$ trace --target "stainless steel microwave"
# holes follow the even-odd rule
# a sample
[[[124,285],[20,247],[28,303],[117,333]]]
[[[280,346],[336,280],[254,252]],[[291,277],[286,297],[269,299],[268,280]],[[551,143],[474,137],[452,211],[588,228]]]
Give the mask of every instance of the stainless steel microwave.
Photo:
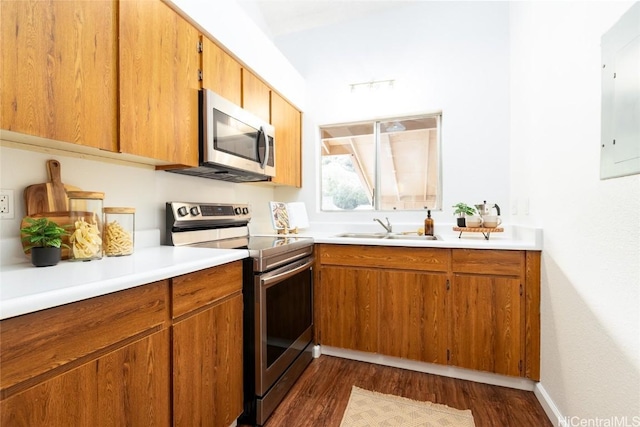
[[[204,88],[200,92],[200,104],[199,167],[184,169],[174,169],[170,172],[234,182],[268,181],[275,176],[275,130],[273,126],[246,110],[208,89]]]

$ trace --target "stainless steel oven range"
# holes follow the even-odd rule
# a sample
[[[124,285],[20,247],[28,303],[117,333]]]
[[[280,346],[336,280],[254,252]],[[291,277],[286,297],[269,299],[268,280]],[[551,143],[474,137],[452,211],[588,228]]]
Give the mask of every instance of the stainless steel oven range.
[[[243,283],[244,315],[244,412],[240,419],[241,424],[263,425],[310,362],[312,358],[313,305],[312,300],[313,276],[313,239],[285,236],[250,236],[248,225],[251,218],[250,207],[244,204],[166,202],[166,244],[176,246],[247,249],[250,257],[244,260]]]

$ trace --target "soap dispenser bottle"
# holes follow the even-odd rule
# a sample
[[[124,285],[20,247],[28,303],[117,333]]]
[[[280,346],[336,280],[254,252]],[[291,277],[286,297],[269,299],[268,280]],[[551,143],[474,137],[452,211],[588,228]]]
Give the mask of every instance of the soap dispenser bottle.
[[[424,231],[426,236],[433,236],[434,234],[434,221],[431,217],[431,213],[429,209],[427,212],[427,217],[424,222]]]

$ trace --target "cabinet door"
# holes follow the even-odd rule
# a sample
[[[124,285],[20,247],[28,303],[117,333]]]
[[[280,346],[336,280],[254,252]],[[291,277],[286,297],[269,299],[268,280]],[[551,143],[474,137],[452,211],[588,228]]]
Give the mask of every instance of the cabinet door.
[[[26,390],[0,402],[1,425],[12,426],[46,427],[89,426],[171,426],[170,395],[170,363],[169,330],[165,329],[156,333]]]
[[[523,300],[519,278],[503,276],[455,274],[450,291],[451,319],[451,348],[450,363],[456,366],[514,376],[520,376],[523,356]]]
[[[117,151],[117,34],[116,3],[105,1],[98,2],[26,1],[0,1],[2,62],[1,128],[16,132],[113,151]]]
[[[174,426],[203,425],[225,427],[231,424],[241,414],[243,407],[243,393],[242,314],[243,306],[242,295],[238,294],[233,298],[177,323],[173,326],[173,396]]]
[[[198,102],[200,57],[197,47],[199,39],[198,31],[161,1],[130,0],[120,2],[119,29],[120,41],[119,58],[120,80],[120,148],[122,152],[141,156],[179,165],[198,166]]]
[[[263,120],[267,123],[270,123],[270,94],[271,92],[268,86],[264,83],[256,76],[248,70],[244,69],[242,71],[242,86],[243,108],[251,112]]]
[[[369,352],[378,352],[378,273],[371,269],[365,269],[330,267],[323,267],[321,273],[320,297],[321,301],[320,330],[320,343],[324,345]]]
[[[201,36],[203,45],[202,49],[202,59],[203,75],[202,86],[215,92],[237,105],[242,105],[242,68],[241,64],[206,37]]]
[[[380,272],[380,337],[379,346],[381,354],[434,363],[447,364],[446,353],[448,330],[445,302],[447,282],[447,274],[437,274],[417,272],[390,271]]]
[[[276,175],[271,182],[301,188],[301,113],[294,107],[277,94],[272,92],[271,97],[271,115],[272,123],[275,128],[276,148]]]

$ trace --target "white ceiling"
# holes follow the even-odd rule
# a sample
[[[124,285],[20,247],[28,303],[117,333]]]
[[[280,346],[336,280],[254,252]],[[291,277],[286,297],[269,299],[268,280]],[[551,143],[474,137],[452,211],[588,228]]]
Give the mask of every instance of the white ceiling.
[[[394,7],[407,2],[405,0],[264,0],[237,0],[237,2],[253,21],[272,39],[295,32],[320,27],[355,18]]]

